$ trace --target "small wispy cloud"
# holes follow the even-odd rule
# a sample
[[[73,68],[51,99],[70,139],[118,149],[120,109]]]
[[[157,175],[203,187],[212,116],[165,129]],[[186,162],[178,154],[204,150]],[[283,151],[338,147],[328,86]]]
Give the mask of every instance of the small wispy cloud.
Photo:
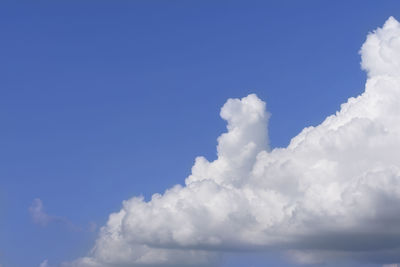
[[[50,267],[49,263],[48,265],[48,260],[47,259],[43,261],[39,266],[40,267]]]
[[[47,226],[49,223],[57,221],[62,221],[62,218],[54,216],[48,215],[45,211],[44,209],[42,200],[38,198],[35,198],[29,209],[30,214],[33,221],[35,223],[42,226]]]
[[[97,224],[93,222],[89,222],[88,226],[84,228],[76,225],[66,218],[59,216],[51,215],[46,212],[42,200],[39,198],[35,198],[32,203],[28,210],[34,223],[44,227],[48,225],[53,223],[60,224],[66,227],[70,230],[75,231],[80,231],[95,232],[97,229]],[[41,264],[43,264],[47,261],[45,261]],[[43,265],[46,266],[48,265]]]

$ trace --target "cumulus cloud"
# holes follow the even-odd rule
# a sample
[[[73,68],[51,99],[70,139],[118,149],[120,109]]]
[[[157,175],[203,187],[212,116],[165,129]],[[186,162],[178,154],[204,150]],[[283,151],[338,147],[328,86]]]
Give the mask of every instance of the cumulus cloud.
[[[89,266],[107,267],[114,266],[215,266],[225,251],[273,250],[285,253],[294,260],[305,263],[330,262],[349,259],[359,261],[388,264],[400,261],[400,141],[400,24],[393,18],[389,18],[383,27],[369,34],[361,49],[362,67],[369,74],[364,93],[347,101],[336,114],[328,117],[318,126],[305,128],[300,134],[294,137],[286,148],[269,149],[267,125],[270,114],[266,111],[266,104],[253,94],[241,99],[229,99],[222,108],[220,115],[227,123],[227,131],[218,138],[218,158],[211,162],[203,157],[196,158],[191,175],[186,178],[184,187],[179,185],[169,189],[163,194],[154,194],[149,202],[138,196],[124,201],[122,209],[116,213],[111,214],[107,223],[102,229],[92,250],[87,256],[65,265],[82,267]],[[38,221],[46,221],[46,217],[38,216]]]

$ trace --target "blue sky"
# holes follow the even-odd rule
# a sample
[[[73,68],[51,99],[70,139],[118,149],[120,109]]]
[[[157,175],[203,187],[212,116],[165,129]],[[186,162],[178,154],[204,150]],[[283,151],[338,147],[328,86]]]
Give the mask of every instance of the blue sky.
[[[366,75],[360,68],[359,50],[368,32],[383,24],[389,16],[400,17],[400,3],[396,1],[170,1],[11,1],[3,1],[0,5],[0,119],[1,123],[0,144],[0,263],[5,267],[37,266],[46,259],[55,264],[85,255],[92,247],[97,234],[88,230],[91,224],[105,225],[109,214],[120,209],[122,201],[141,194],[147,199],[154,193],[161,192],[175,184],[182,184],[189,174],[196,156],[202,155],[211,160],[216,158],[216,139],[226,128],[218,114],[221,107],[229,97],[242,98],[253,92],[267,103],[267,109],[272,115],[269,126],[271,148],[283,147],[306,126],[319,124],[328,115],[334,113],[347,98],[358,95],[363,91]],[[259,266],[283,264],[277,255],[260,256],[230,255],[225,266],[245,266],[243,261]],[[34,223],[28,210],[35,198],[40,198],[47,213],[63,220],[43,226]]]

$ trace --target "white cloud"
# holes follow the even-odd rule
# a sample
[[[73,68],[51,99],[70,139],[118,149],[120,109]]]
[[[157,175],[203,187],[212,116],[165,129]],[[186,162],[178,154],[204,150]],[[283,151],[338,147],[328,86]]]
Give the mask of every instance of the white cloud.
[[[221,117],[227,121],[227,131],[218,138],[218,157],[213,163],[202,157],[198,157],[184,186],[175,186],[162,194],[155,194],[148,203],[138,196],[124,202],[120,212],[111,214],[107,225],[102,228],[94,247],[88,256],[66,265],[73,266],[195,266],[210,266],[218,263],[219,256],[225,251],[238,250],[273,250],[287,253],[295,260],[306,263],[352,259],[352,260],[387,264],[400,261],[400,145],[400,24],[390,17],[383,27],[370,34],[361,49],[362,67],[369,73],[364,94],[354,98],[350,98],[335,115],[330,116],[318,126],[305,128],[301,133],[292,139],[288,147],[269,150],[267,126],[269,116],[262,101],[254,94],[241,99],[229,99],[221,110]]]

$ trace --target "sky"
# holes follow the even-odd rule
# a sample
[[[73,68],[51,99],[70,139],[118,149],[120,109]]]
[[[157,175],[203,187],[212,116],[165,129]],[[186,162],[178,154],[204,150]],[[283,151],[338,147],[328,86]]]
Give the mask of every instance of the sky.
[[[396,92],[400,50],[396,37],[400,36],[397,22],[389,17],[400,19],[400,3],[396,1],[175,1],[5,1],[0,3],[0,267],[61,266],[141,266],[140,260],[152,259],[144,266],[188,266],[188,262],[206,266],[298,266],[302,264],[323,262],[328,266],[380,266],[396,262],[400,239],[395,207],[400,203],[398,150],[400,142],[397,138],[400,96]],[[383,29],[378,34],[367,35],[379,27]]]

